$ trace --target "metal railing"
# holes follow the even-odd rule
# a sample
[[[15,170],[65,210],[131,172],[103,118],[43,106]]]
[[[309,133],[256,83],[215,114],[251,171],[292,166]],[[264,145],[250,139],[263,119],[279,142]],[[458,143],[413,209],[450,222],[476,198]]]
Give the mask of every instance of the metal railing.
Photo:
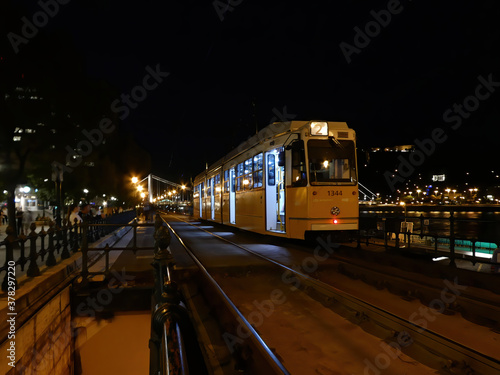
[[[191,324],[188,312],[183,302],[176,283],[173,279],[173,272],[174,260],[168,248],[170,241],[170,233],[161,216],[157,214],[155,222],[155,253],[153,265],[155,276],[155,285],[153,294],[150,347],[150,375],[172,375],[203,374],[207,373],[204,364],[204,360],[198,345],[195,331]]]
[[[367,245],[371,238],[382,238],[386,249],[390,247],[389,242],[393,242],[395,249],[409,249],[413,247],[419,249],[432,247],[435,255],[439,255],[440,247],[446,246],[449,251],[450,266],[456,267],[457,254],[456,250],[457,246],[466,247],[473,255],[460,254],[459,258],[471,261],[473,265],[477,263],[491,264],[493,266],[500,266],[500,264],[476,255],[481,243],[497,243],[500,238],[485,238],[480,235],[472,236],[462,236],[457,233],[457,224],[486,224],[500,227],[500,222],[491,220],[464,218],[457,218],[451,209],[448,217],[436,217],[420,215],[419,217],[409,217],[405,215],[377,215],[366,217],[360,217],[360,228],[358,238],[358,248],[364,238]],[[492,252],[497,247],[487,249]]]
[[[23,273],[28,263],[26,274],[29,278],[40,276],[39,259],[48,267],[52,267],[57,264],[56,253],[62,260],[70,258],[72,254],[82,250],[82,248],[88,249],[88,244],[92,244],[124,224],[120,222],[132,220],[135,216],[135,210],[127,211],[104,218],[87,218],[83,223],[71,225],[64,219],[62,227],[58,227],[52,220],[49,224],[46,232],[43,225],[40,231],[36,232],[37,225],[33,222],[30,226],[31,233],[25,235],[22,230],[20,236],[15,236],[13,226],[8,226],[6,230],[7,237],[0,244],[0,252],[5,247],[5,263],[0,269],[0,273],[6,272],[2,283],[2,291],[6,291],[9,286],[17,285],[16,273],[7,271],[18,265]],[[14,254],[18,253],[17,260]],[[29,248],[26,255],[27,247]]]

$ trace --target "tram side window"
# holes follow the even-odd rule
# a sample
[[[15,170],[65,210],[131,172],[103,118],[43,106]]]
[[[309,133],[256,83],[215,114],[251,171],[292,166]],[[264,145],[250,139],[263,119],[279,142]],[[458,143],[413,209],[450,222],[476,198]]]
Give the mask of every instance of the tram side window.
[[[236,174],[236,191],[239,191],[243,190],[243,183],[244,169],[244,165],[245,164],[241,163],[237,165]]]
[[[253,159],[253,170],[254,170],[253,174],[254,188],[261,187],[262,187],[262,183],[263,171],[262,172],[263,166],[263,154],[261,153],[256,155],[255,155]]]
[[[215,193],[220,193],[221,189],[220,185],[221,181],[220,174],[217,174],[214,178],[214,185]]]
[[[267,169],[267,177],[268,185],[270,186],[274,186],[275,184],[275,155],[273,154],[269,154],[268,156]]]
[[[224,193],[229,193],[230,181],[230,175],[229,170],[225,170],[224,173]]]
[[[292,186],[296,187],[307,186],[307,178],[305,158],[304,145],[304,141],[297,141],[292,144]]]
[[[248,190],[252,189],[253,184],[252,181],[252,158],[251,158],[249,159],[248,159],[244,162],[245,166],[245,173],[243,182],[244,188],[244,190]]]
[[[198,186],[200,186],[200,196],[203,200],[204,196],[204,183],[202,183]]]

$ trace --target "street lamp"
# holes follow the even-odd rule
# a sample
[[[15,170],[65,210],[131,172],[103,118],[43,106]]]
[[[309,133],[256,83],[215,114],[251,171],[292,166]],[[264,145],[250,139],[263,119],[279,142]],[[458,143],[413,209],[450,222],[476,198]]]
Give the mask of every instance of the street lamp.
[[[135,184],[138,182],[138,178],[136,177],[132,177],[132,183]]]

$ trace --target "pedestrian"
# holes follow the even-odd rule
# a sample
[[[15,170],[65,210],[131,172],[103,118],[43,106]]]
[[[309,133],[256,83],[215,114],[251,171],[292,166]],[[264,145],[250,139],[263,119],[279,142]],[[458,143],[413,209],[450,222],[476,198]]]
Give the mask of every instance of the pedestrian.
[[[68,220],[70,225],[72,226],[76,224],[80,224],[82,221],[82,219],[79,213],[80,209],[78,205],[73,204],[73,205],[70,206],[68,214]]]
[[[33,216],[31,211],[28,208],[23,212],[22,217],[22,221],[24,229],[24,232],[23,232],[25,235],[29,234],[30,226],[33,221]]]
[[[85,218],[91,219],[92,218],[91,207],[89,203],[83,202],[80,206],[80,218],[81,216],[82,220],[85,220]]]
[[[2,224],[4,225],[8,223],[8,212],[6,208],[4,206],[1,210],[3,215],[2,220]]]

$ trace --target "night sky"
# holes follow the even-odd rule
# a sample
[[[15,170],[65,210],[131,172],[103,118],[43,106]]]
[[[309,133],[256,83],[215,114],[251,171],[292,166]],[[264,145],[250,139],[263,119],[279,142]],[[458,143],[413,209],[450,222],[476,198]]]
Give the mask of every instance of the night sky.
[[[154,159],[153,172],[162,176],[195,175],[255,132],[281,116],[285,119],[345,121],[357,131],[359,148],[392,146],[430,137],[434,129],[442,128],[448,137],[425,162],[460,170],[467,168],[496,168],[500,117],[499,103],[500,79],[500,4],[496,1],[443,1],[439,2],[409,1],[332,2],[328,1],[273,1],[263,2],[232,0],[227,10],[222,5],[228,1],[153,1],[129,2],[110,0],[73,1],[63,5],[42,32],[47,34],[65,32],[83,58],[87,76],[109,82],[119,93],[128,93],[143,80],[148,66],[170,73],[122,123],[122,129],[133,134],[141,146],[150,151]],[[457,118],[455,103],[462,105],[469,95],[477,97],[476,88],[489,80],[490,85],[479,90],[481,99],[471,99],[466,103],[471,110]],[[28,17],[41,8],[35,2],[22,1]],[[360,35],[359,30],[372,35]]]

